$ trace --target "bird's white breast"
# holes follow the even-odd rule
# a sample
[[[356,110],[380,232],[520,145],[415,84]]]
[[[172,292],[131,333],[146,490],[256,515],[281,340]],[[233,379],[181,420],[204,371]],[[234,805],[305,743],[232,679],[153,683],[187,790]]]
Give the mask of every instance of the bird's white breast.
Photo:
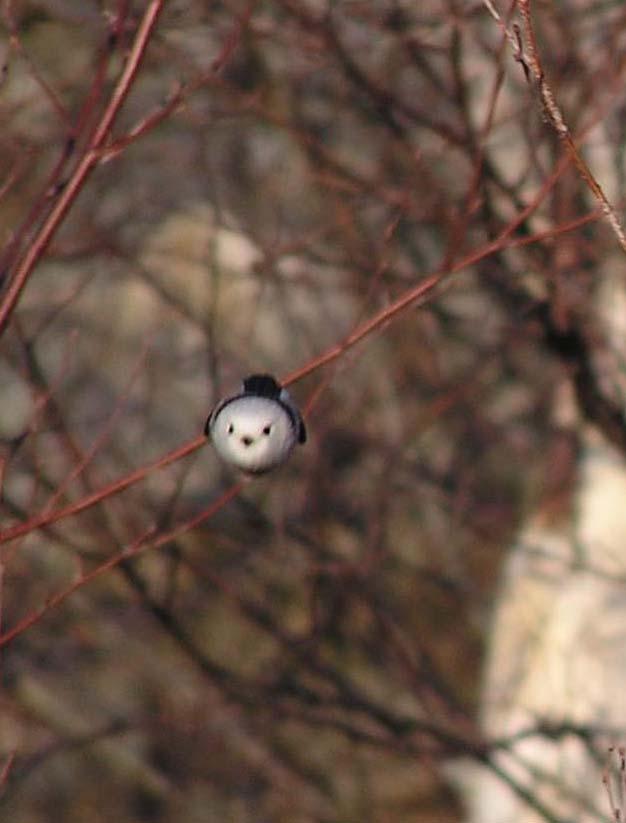
[[[223,459],[244,471],[252,473],[261,473],[267,471],[283,462],[289,454],[295,444],[297,435],[292,421],[288,413],[280,403],[268,398],[247,396],[239,398],[227,403],[218,411],[210,427],[211,436],[215,447]]]

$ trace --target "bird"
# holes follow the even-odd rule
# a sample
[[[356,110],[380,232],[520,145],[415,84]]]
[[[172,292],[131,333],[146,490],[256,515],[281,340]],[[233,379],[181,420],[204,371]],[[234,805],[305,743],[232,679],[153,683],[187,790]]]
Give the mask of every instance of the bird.
[[[304,444],[307,438],[306,428],[301,415],[287,391],[271,374],[252,374],[244,379],[240,392],[219,401],[209,414],[204,431],[205,435],[210,438],[218,454],[224,462],[233,466],[245,474],[258,475],[268,472],[285,462],[297,443]]]

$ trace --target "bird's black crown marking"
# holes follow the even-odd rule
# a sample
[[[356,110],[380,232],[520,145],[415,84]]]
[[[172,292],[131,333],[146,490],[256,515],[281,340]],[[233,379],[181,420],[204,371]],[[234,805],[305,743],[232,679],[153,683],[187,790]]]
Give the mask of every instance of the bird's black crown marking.
[[[255,374],[246,378],[243,382],[244,393],[275,400],[279,399],[282,389],[281,385],[276,381],[274,377],[268,374]]]

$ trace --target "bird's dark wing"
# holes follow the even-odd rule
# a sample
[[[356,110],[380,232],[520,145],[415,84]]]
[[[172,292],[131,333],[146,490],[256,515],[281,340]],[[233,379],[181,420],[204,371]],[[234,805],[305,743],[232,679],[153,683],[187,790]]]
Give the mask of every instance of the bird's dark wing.
[[[216,408],[211,410],[211,411],[207,419],[205,424],[204,431],[205,436],[209,437],[211,425],[215,414]]]
[[[298,441],[300,444],[304,444],[307,438],[307,434],[305,425],[302,419],[300,417],[298,423]]]
[[[220,401],[214,406],[210,412],[205,424],[204,431],[205,436],[209,436],[212,425],[219,413],[229,404],[242,395],[236,395],[236,396],[224,399]]]

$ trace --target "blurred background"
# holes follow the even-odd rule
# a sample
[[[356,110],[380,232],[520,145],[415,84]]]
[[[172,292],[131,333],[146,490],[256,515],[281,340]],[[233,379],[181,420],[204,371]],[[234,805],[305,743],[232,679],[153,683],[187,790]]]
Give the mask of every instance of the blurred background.
[[[478,765],[522,802],[501,821],[610,819],[591,793],[571,813],[536,783],[521,784],[497,754],[510,747],[505,721],[484,721],[492,695],[482,673],[496,624],[503,662],[519,654],[494,614],[503,566],[531,522],[567,539],[575,519],[582,465],[591,443],[615,463],[621,484],[626,438],[623,405],[624,253],[543,115],[536,91],[484,3],[458,0],[270,0],[266,2],[174,0],[166,3],[106,148],[21,294],[0,345],[0,556],[1,564],[0,815],[13,823],[129,821],[267,823],[443,823],[462,819]],[[126,60],[148,2],[4,2],[0,18],[0,273],[4,293],[83,155]],[[549,1],[532,4],[541,60],[569,127],[603,189],[621,214],[624,173],[626,10],[620,2]],[[289,390],[307,413],[309,440],[278,472],[246,483],[231,500],[218,502],[236,480],[207,444],[113,496],[106,486],[199,437],[212,405],[253,371],[304,375]],[[548,702],[524,717],[530,739],[575,740],[593,753],[598,791],[607,743],[624,739],[610,709],[623,682],[620,669],[589,715],[554,715]],[[441,283],[323,368],[314,359],[435,274]],[[511,622],[541,633],[533,598],[522,597]],[[91,496],[95,505],[37,527],[37,518]],[[623,600],[624,568],[611,566],[612,602]],[[626,650],[619,629],[608,657],[618,667]],[[552,604],[571,561],[546,596]],[[31,522],[18,539],[6,539],[12,527]],[[122,556],[143,539],[141,554]]]

